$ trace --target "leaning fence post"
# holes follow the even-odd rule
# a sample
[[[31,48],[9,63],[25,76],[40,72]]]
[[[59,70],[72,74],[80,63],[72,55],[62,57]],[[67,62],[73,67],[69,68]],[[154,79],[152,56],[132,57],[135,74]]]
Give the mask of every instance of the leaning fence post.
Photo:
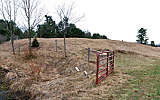
[[[88,63],[90,60],[90,48],[88,48]]]
[[[56,52],[58,51],[57,48],[58,50],[57,45],[57,40],[55,40],[56,44]]]

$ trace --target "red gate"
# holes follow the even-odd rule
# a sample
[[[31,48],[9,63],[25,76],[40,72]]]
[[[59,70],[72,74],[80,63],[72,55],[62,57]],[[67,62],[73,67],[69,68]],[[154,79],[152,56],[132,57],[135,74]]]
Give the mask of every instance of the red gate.
[[[101,82],[103,80],[114,71],[114,51],[106,50],[102,52],[98,52],[97,55],[97,66],[96,81],[96,85],[98,85],[100,81]]]

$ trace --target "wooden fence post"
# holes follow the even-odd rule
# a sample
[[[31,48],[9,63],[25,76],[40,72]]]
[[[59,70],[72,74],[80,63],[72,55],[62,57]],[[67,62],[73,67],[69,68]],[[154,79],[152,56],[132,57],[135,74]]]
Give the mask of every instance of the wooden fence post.
[[[55,40],[56,44],[56,53],[58,51],[57,42],[57,40]]]
[[[90,48],[88,48],[88,63],[90,60]]]

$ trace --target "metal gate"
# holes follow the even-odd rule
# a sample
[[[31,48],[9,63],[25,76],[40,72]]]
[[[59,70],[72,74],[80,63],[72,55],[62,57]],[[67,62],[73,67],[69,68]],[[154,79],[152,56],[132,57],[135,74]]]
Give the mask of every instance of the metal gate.
[[[96,81],[96,85],[97,85],[109,75],[114,71],[114,51],[108,50],[106,50],[102,52],[98,52],[97,55],[97,66]]]

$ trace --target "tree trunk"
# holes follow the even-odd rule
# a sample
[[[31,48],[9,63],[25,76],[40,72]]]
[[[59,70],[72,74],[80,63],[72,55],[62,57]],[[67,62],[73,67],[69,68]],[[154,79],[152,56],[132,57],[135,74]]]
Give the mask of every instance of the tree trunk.
[[[32,56],[32,49],[31,44],[32,46],[31,39],[30,26],[28,30],[29,38],[29,56]]]
[[[31,43],[31,37],[29,37],[29,56],[32,56],[32,52]]]
[[[14,45],[13,32],[11,32],[11,39],[12,51],[14,55],[15,53],[15,49]]]
[[[14,47],[14,38],[13,38],[13,26],[11,21],[8,23],[8,28],[11,35],[11,45],[12,45],[12,52],[13,52],[13,54],[15,54],[15,47]],[[10,19],[11,20],[11,19]]]
[[[28,12],[29,17],[28,17],[28,35],[29,35],[29,56],[32,56],[32,48],[31,47],[32,44],[31,44],[31,25],[30,25],[30,19],[31,17],[30,17],[30,12]],[[29,11],[29,9],[28,10]],[[30,3],[30,2],[29,2]],[[29,5],[30,5],[30,4]]]
[[[66,52],[66,38],[65,40],[66,36],[65,37],[66,33],[66,28],[65,26],[64,37],[64,53],[65,57],[67,57]]]
[[[28,24],[29,28],[28,29],[29,41],[29,56],[32,56],[32,51],[31,44],[32,46],[31,39],[31,34],[30,29],[31,31],[30,25],[30,21],[29,19]]]
[[[140,44],[143,44],[143,42],[144,41],[140,40]]]

